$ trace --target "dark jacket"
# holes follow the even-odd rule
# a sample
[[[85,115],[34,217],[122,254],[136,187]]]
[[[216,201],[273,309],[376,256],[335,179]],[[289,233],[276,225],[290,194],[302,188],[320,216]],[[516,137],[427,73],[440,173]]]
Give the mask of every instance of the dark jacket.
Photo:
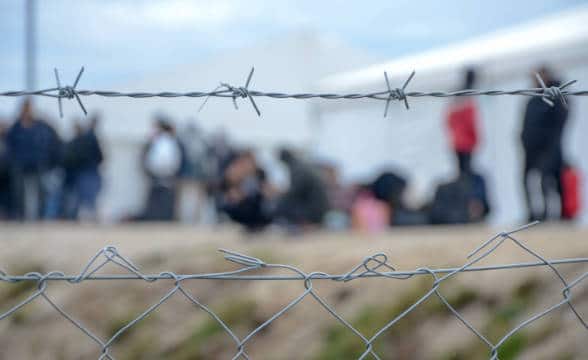
[[[97,169],[103,160],[103,154],[98,140],[94,132],[91,130],[77,136],[68,143],[64,148],[63,164],[65,169],[74,171],[79,170]]]
[[[329,207],[328,203],[328,199],[325,187],[319,175],[309,165],[295,159],[287,164],[290,175],[290,187],[281,200],[280,208],[279,212],[291,221],[303,223],[320,223]]]
[[[34,120],[30,127],[24,127],[20,121],[15,122],[8,132],[6,139],[7,146],[10,162],[12,166],[24,172],[38,172],[50,169],[58,165],[61,156],[61,142],[55,130],[44,121]]]
[[[522,144],[525,152],[527,167],[532,168],[537,168],[543,170],[558,170],[562,165],[562,141],[564,128],[567,121],[568,113],[567,109],[557,100],[552,108],[539,97],[534,97],[529,100],[526,108],[521,136]],[[557,82],[549,84],[549,86],[558,86]]]

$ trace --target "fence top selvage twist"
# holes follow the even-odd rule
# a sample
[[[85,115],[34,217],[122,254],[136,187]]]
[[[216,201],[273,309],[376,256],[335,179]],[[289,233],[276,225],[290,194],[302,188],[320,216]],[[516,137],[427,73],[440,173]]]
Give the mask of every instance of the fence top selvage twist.
[[[359,359],[363,359],[370,355],[377,359],[381,359],[373,347],[374,341],[419,305],[431,297],[436,296],[453,316],[458,320],[489,348],[490,359],[498,359],[499,349],[512,335],[541,318],[566,305],[584,329],[588,331],[588,325],[572,303],[572,290],[588,277],[588,271],[570,281],[566,281],[563,275],[555,267],[559,264],[575,264],[588,263],[588,258],[562,259],[548,260],[517,239],[515,234],[537,223],[532,223],[508,232],[502,232],[484,242],[469,254],[467,262],[462,267],[439,269],[423,267],[410,271],[398,271],[390,264],[387,256],[381,252],[368,257],[344,274],[329,274],[321,271],[308,273],[292,265],[266,263],[260,259],[232,251],[221,249],[226,259],[240,266],[237,270],[225,272],[192,274],[179,274],[169,271],[154,275],[145,274],[128,258],[120,254],[116,248],[108,246],[96,253],[77,275],[67,275],[59,271],[53,271],[45,274],[37,273],[30,273],[22,275],[10,275],[0,269],[0,281],[11,283],[26,281],[36,281],[38,290],[0,315],[0,321],[16,312],[26,305],[38,298],[44,299],[49,305],[91,339],[101,348],[99,359],[115,359],[110,352],[111,345],[127,330],[153,312],[175,294],[182,296],[192,304],[204,311],[220,326],[235,343],[236,351],[233,359],[242,358],[249,359],[246,349],[247,343],[258,333],[308,296],[312,298],[341,324],[361,339],[366,347]],[[511,269],[544,266],[548,267],[562,286],[562,300],[536,313],[514,327],[494,344],[456,310],[442,293],[440,287],[443,282],[459,273],[473,271],[485,271],[503,269]],[[87,281],[106,280],[127,280],[132,279],[149,282],[173,280],[173,287],[158,301],[121,328],[110,339],[103,340],[59,306],[46,292],[49,282],[60,281],[76,284]],[[403,280],[422,275],[432,277],[432,287],[415,302],[380,328],[371,336],[364,335],[338,313],[313,287],[313,280],[326,280],[343,282],[352,281],[370,277]],[[256,281],[261,280],[297,280],[303,284],[303,292],[244,337],[240,339],[227,324],[210,308],[201,302],[191,293],[182,287],[183,282],[199,279]],[[478,267],[474,265],[491,254],[506,241],[510,241],[538,260],[537,262],[517,263]],[[246,275],[247,272],[261,269],[280,269],[288,271],[290,275],[270,275],[264,274]],[[126,271],[126,275],[115,274],[105,275],[96,274],[108,264],[113,264]]]
[[[401,88],[393,88],[385,71],[384,76],[386,89],[382,91],[359,93],[292,93],[259,91],[250,89],[254,68],[252,67],[248,75],[244,86],[235,86],[222,82],[214,91],[201,91],[179,92],[168,91],[160,92],[128,92],[93,90],[78,90],[77,86],[85,67],[81,67],[72,86],[62,86],[57,69],[54,70],[57,87],[31,91],[8,91],[0,92],[0,97],[44,96],[57,98],[60,116],[63,117],[62,104],[62,99],[76,99],[82,111],[86,114],[86,110],[80,97],[87,96],[143,98],[176,98],[180,97],[193,98],[206,98],[199,108],[199,112],[210,97],[231,98],[236,109],[237,107],[237,98],[247,98],[259,117],[261,112],[254,98],[259,97],[267,97],[277,99],[311,99],[315,98],[331,100],[342,99],[346,100],[361,99],[369,99],[385,101],[384,118],[388,113],[389,106],[392,100],[404,102],[405,108],[409,109],[408,97],[442,97],[490,96],[513,95],[540,97],[548,104],[552,106],[557,102],[567,105],[566,96],[588,96],[588,90],[570,90],[569,87],[574,84],[577,80],[570,80],[559,86],[547,86],[540,76],[536,75],[541,88],[533,88],[509,90],[480,90],[470,89],[455,91],[405,91],[415,74],[415,70],[411,73]]]

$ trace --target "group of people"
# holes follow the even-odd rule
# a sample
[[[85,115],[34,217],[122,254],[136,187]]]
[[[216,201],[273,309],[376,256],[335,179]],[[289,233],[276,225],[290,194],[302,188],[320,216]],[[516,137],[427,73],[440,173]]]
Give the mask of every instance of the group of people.
[[[23,103],[19,114],[13,123],[0,122],[0,219],[7,219],[21,221],[27,220],[31,221],[47,219],[83,219],[92,220],[96,218],[96,200],[101,187],[101,180],[99,166],[103,160],[102,150],[95,132],[98,117],[94,116],[84,120],[80,119],[75,122],[75,135],[67,141],[61,138],[55,129],[47,122],[37,116],[33,110],[31,99],[26,99]]]
[[[286,189],[275,186],[258,160],[254,149],[234,147],[223,132],[208,136],[191,120],[178,132],[171,120],[164,115],[156,115],[152,134],[141,151],[140,163],[149,184],[145,204],[140,212],[125,219],[131,221],[160,221],[183,220],[198,222],[205,207],[213,209],[215,221],[233,220],[252,232],[273,224],[295,231],[323,226],[334,229],[354,228],[374,231],[394,225],[441,224],[459,224],[483,221],[491,210],[484,177],[476,170],[472,160],[480,142],[479,129],[480,115],[476,100],[471,97],[457,97],[449,103],[445,117],[448,143],[454,155],[457,175],[450,181],[438,185],[431,199],[423,205],[416,207],[406,204],[407,178],[394,171],[385,171],[366,183],[346,185],[341,182],[336,164],[312,161],[291,149],[283,148],[274,154],[287,171],[289,179]],[[61,138],[49,123],[35,116],[30,100],[25,100],[16,121],[5,126],[0,125],[0,219],[27,220],[50,219],[96,219],[96,201],[102,186],[100,168],[103,158],[100,142],[96,134],[97,116],[77,120],[73,137],[67,141]],[[539,97],[531,97],[525,110],[521,137],[524,159],[523,183],[529,220],[573,219],[579,211],[579,176],[563,155],[562,140],[568,113],[567,107],[557,101],[551,107]],[[477,72],[470,68],[464,74],[463,84],[458,89],[475,89]],[[540,68],[539,73],[549,87],[560,83],[548,68]]]
[[[304,161],[288,149],[282,149],[278,155],[279,159],[288,169],[290,179],[288,189],[281,191],[269,181],[265,171],[259,163],[253,150],[246,148],[239,149],[229,143],[226,135],[219,133],[207,139],[192,122],[179,135],[169,118],[159,114],[156,119],[153,134],[144,146],[142,154],[142,167],[149,181],[149,189],[146,203],[143,210],[128,220],[146,221],[153,220],[161,221],[172,220],[181,217],[182,204],[188,200],[199,201],[202,206],[211,202],[221,222],[224,217],[241,224],[252,231],[261,229],[272,223],[282,224],[293,230],[321,225],[325,214],[329,208],[326,190],[322,180],[311,164]]]
[[[531,97],[528,101],[524,114],[520,139],[524,156],[524,165],[522,177],[528,221],[563,220],[572,220],[578,215],[580,208],[580,181],[578,172],[565,158],[563,148],[564,132],[568,117],[568,106],[559,101],[548,104],[540,97]],[[446,117],[446,121],[450,142],[459,170],[457,178],[446,184],[439,186],[432,204],[431,219],[432,223],[457,223],[479,221],[490,212],[484,178],[472,168],[472,159],[479,143],[478,128],[479,116],[475,99],[468,97],[459,97],[450,104]],[[537,69],[533,79],[536,88],[541,88],[540,79],[544,80],[546,87],[559,86],[560,82],[550,69],[544,66]],[[475,89],[476,72],[472,69],[465,71],[463,89]]]

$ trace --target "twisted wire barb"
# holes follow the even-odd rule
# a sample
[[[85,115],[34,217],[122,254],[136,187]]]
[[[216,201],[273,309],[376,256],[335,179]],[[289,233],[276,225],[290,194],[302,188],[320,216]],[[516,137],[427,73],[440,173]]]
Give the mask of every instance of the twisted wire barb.
[[[67,275],[59,270],[44,274],[33,272],[22,275],[10,275],[0,268],[0,281],[10,283],[33,281],[37,283],[36,291],[0,315],[0,321],[10,316],[37,299],[43,299],[58,313],[93,341],[99,349],[98,359],[116,359],[109,349],[124,333],[154,312],[175,295],[180,296],[205,313],[218,324],[235,345],[235,353],[231,359],[251,359],[247,352],[247,346],[262,330],[281,317],[307,297],[311,298],[345,328],[364,343],[365,349],[358,359],[364,359],[369,356],[380,359],[374,347],[375,341],[420,305],[432,297],[437,297],[446,308],[448,312],[488,348],[490,359],[498,359],[500,347],[515,334],[534,322],[563,307],[567,307],[582,326],[584,330],[588,330],[588,325],[573,303],[573,290],[588,278],[588,271],[568,282],[556,266],[562,264],[588,264],[588,258],[560,259],[546,259],[517,238],[516,234],[538,224],[534,222],[507,232],[501,232],[483,242],[468,255],[466,263],[460,267],[432,269],[427,267],[421,267],[411,271],[398,271],[390,262],[387,254],[379,253],[367,257],[344,274],[333,274],[317,271],[308,273],[293,265],[268,263],[260,259],[231,250],[219,249],[226,259],[239,267],[235,270],[214,273],[182,274],[167,271],[151,275],[143,273],[130,259],[122,255],[115,247],[107,246],[96,253],[77,275]],[[562,284],[562,300],[543,309],[525,319],[509,330],[496,343],[490,340],[453,306],[443,293],[441,287],[446,280],[460,273],[523,268],[546,267],[553,273],[554,278]],[[64,281],[74,284],[95,280],[123,280],[132,279],[147,282],[173,280],[173,285],[161,298],[119,329],[109,339],[103,339],[91,331],[81,322],[68,313],[47,294],[49,281]],[[375,277],[393,280],[406,280],[415,276],[429,276],[432,280],[432,285],[420,298],[396,315],[370,336],[361,332],[340,314],[313,286],[315,280],[327,280],[339,282],[357,281],[361,279]],[[183,286],[183,282],[198,279],[257,281],[266,280],[293,280],[302,282],[302,292],[243,337],[238,337],[222,318]],[[488,257],[508,240],[538,260],[534,262],[479,266],[475,265]],[[97,275],[107,264],[112,264],[127,274]],[[256,274],[247,276],[248,271],[279,269],[290,274],[286,275]]]
[[[570,80],[559,86],[547,86],[539,74],[535,74],[541,86],[541,88],[534,88],[507,90],[482,90],[470,89],[455,91],[405,91],[408,85],[415,75],[414,70],[400,88],[392,88],[386,71],[384,74],[386,90],[374,92],[354,93],[299,93],[269,92],[249,89],[254,71],[253,66],[248,75],[244,86],[236,87],[222,81],[219,86],[211,91],[200,91],[178,92],[169,91],[159,92],[129,92],[94,90],[78,90],[76,87],[84,70],[83,66],[75,79],[74,86],[66,86],[62,87],[57,70],[55,72],[57,87],[31,91],[8,91],[0,92],[0,97],[44,96],[58,98],[59,113],[62,118],[62,99],[76,99],[85,115],[86,110],[79,96],[122,97],[145,99],[145,98],[205,98],[198,111],[202,110],[210,97],[231,98],[234,106],[238,110],[237,98],[247,98],[258,116],[262,116],[254,97],[264,97],[276,99],[313,99],[336,100],[347,100],[368,99],[385,101],[384,117],[387,116],[391,101],[402,101],[406,109],[410,109],[407,98],[432,97],[445,98],[449,97],[482,96],[494,96],[513,95],[520,96],[541,97],[543,101],[552,106],[558,101],[567,106],[566,96],[588,96],[588,90],[569,90],[570,86],[578,81]]]

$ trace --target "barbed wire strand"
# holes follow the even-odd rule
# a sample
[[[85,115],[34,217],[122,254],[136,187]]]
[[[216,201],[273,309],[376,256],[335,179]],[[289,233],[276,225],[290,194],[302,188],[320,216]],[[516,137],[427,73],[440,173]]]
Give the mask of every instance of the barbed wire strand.
[[[152,92],[127,92],[104,90],[78,90],[77,85],[84,71],[82,66],[72,86],[62,86],[59,77],[57,69],[54,70],[56,79],[57,87],[31,91],[8,91],[0,92],[0,97],[14,97],[43,96],[57,98],[60,116],[63,118],[62,99],[75,99],[84,113],[87,114],[86,108],[81,100],[80,96],[97,96],[109,98],[118,98],[122,97],[142,99],[151,98],[205,98],[198,109],[200,113],[210,97],[231,98],[234,106],[238,110],[237,98],[247,98],[258,116],[261,116],[261,112],[254,98],[259,97],[264,97],[276,99],[306,99],[347,100],[368,99],[385,101],[384,118],[388,115],[389,106],[392,101],[402,101],[406,109],[410,109],[408,98],[433,97],[441,98],[454,97],[489,96],[497,96],[512,95],[534,97],[541,97],[543,101],[553,107],[559,101],[563,106],[567,106],[566,96],[588,96],[588,90],[579,90],[573,91],[568,88],[578,81],[570,80],[558,86],[547,86],[538,73],[536,77],[541,87],[535,88],[508,90],[486,90],[468,89],[456,91],[405,91],[415,74],[414,70],[400,88],[392,88],[387,72],[383,72],[386,89],[382,91],[359,93],[301,93],[269,92],[249,89],[254,72],[254,67],[252,67],[246,79],[244,86],[233,86],[223,81],[212,91],[199,91],[177,92],[172,91]]]
[[[489,359],[498,359],[500,347],[515,334],[538,320],[566,305],[584,329],[588,330],[587,323],[572,303],[572,290],[588,278],[588,271],[568,282],[555,265],[588,263],[588,258],[556,259],[548,260],[515,237],[518,233],[538,224],[534,222],[507,232],[501,232],[482,243],[468,255],[466,263],[460,267],[434,269],[422,267],[409,271],[399,271],[390,263],[387,255],[379,253],[367,257],[344,274],[331,274],[319,271],[308,273],[293,265],[267,263],[255,257],[224,249],[219,250],[226,260],[239,266],[235,270],[223,272],[191,274],[178,274],[168,271],[150,275],[142,272],[139,267],[112,246],[107,246],[96,253],[76,275],[67,275],[59,270],[44,274],[33,272],[21,275],[10,275],[0,268],[0,281],[13,284],[25,281],[33,281],[37,283],[36,291],[0,315],[0,322],[37,299],[42,299],[95,343],[101,349],[97,359],[116,359],[110,352],[110,348],[124,333],[154,312],[177,293],[197,308],[203,311],[222,328],[235,344],[236,350],[233,359],[250,359],[245,346],[265,328],[293,308],[309,295],[337,321],[361,340],[365,346],[365,350],[358,359],[365,359],[368,355],[380,360],[373,343],[387,331],[431,297],[436,296],[450,313],[489,349]],[[494,344],[455,308],[441,290],[442,283],[460,273],[499,270],[529,268],[531,267],[547,267],[562,285],[562,300],[530,316],[508,331]],[[148,282],[172,280],[174,284],[161,298],[119,329],[109,339],[102,339],[58,305],[47,293],[49,281],[65,281],[72,284],[98,280],[127,280],[131,279]],[[416,276],[430,276],[433,284],[423,295],[370,336],[366,336],[335,310],[336,309],[312,287],[315,280],[343,282],[356,281],[365,278],[381,278],[395,280],[406,280]],[[273,280],[302,281],[304,291],[240,339],[219,315],[182,286],[183,282],[202,279],[254,281]],[[536,258],[538,262],[530,262],[481,266],[474,266],[492,254],[508,240],[526,253]],[[110,263],[127,273],[100,275],[96,273]],[[259,274],[259,270],[286,270],[290,275]],[[256,271],[255,275],[246,275],[252,271]]]

